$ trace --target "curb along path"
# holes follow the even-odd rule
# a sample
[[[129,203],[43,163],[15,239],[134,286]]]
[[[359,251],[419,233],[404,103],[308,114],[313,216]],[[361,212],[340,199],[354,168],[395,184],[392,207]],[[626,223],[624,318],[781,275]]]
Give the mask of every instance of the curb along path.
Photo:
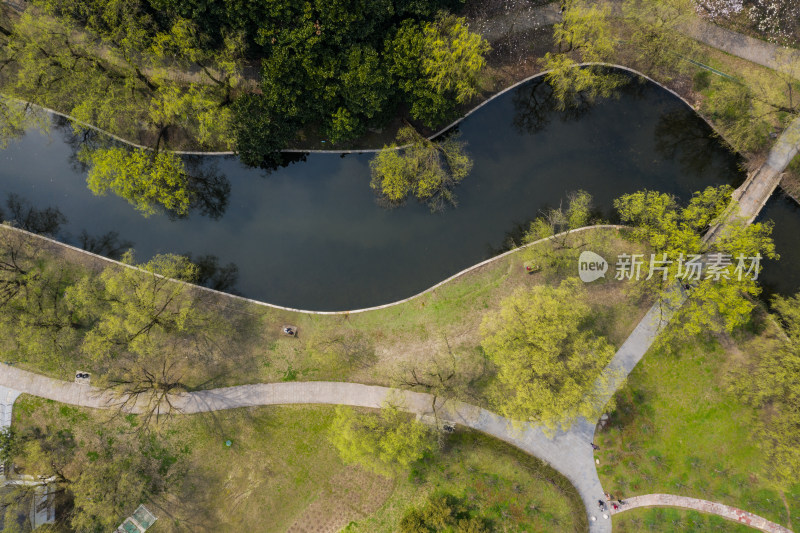
[[[756,529],[770,533],[792,533],[792,531],[780,525],[753,514],[731,506],[700,499],[664,494],[651,494],[624,499],[626,504],[615,511],[611,510],[612,516],[632,509],[644,507],[659,506],[675,507],[694,510],[705,513],[717,515],[729,520],[743,524]]]

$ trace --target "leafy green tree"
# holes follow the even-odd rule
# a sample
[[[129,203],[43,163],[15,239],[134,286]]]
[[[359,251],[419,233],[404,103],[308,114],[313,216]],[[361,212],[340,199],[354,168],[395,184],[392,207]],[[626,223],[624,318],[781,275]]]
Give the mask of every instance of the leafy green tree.
[[[82,340],[81,348],[98,374],[97,382],[120,394],[120,410],[136,406],[144,413],[143,430],[151,419],[172,412],[171,397],[175,393],[200,384],[199,379],[210,371],[221,371],[223,362],[219,340],[227,333],[227,324],[204,311],[196,293],[187,285],[172,280],[195,281],[198,268],[182,256],[160,254],[138,268],[107,267],[97,279],[85,278],[67,290],[66,297],[75,315],[90,323],[91,327]],[[129,250],[122,258],[123,263],[133,264],[133,256]]]
[[[545,239],[549,240],[533,249],[523,252],[526,261],[540,266],[544,263],[552,268],[559,270],[569,267],[573,267],[577,259],[578,252],[595,238],[589,233],[568,233],[578,229],[592,224],[592,196],[585,191],[580,190],[567,194],[567,207],[550,208],[532,222],[523,238],[523,245]],[[595,239],[594,244],[599,244]]]
[[[579,417],[595,418],[605,406],[605,402],[597,400],[607,397],[612,377],[602,372],[614,354],[614,349],[605,338],[597,335],[591,328],[591,308],[585,301],[584,291],[579,280],[572,278],[564,281],[558,287],[542,286],[519,290],[503,300],[499,308],[486,314],[481,325],[482,346],[488,357],[498,367],[492,395],[493,401],[504,415],[515,420],[527,422],[538,422],[551,429],[561,427],[566,429]]]
[[[344,463],[357,463],[376,473],[387,476],[392,476],[406,471],[415,463],[435,450],[435,440],[431,429],[402,412],[395,406],[389,404],[384,406],[378,415],[357,412],[350,407],[338,407],[330,429],[329,438],[339,452]]]
[[[681,207],[672,195],[650,191],[643,191],[623,196],[613,202],[623,222],[630,223],[633,228],[633,237],[647,244],[652,250],[650,257],[642,256],[641,272],[648,277],[635,285],[636,289],[656,300],[664,311],[674,308],[683,295],[676,287],[676,280],[691,286],[686,299],[672,318],[669,335],[662,337],[666,341],[673,338],[691,339],[698,335],[732,331],[746,323],[755,304],[753,300],[761,291],[756,279],[760,267],[748,275],[746,271],[756,264],[748,258],[762,257],[777,258],[771,237],[772,223],[758,223],[749,225],[727,224],[718,239],[710,244],[703,239],[704,235],[711,226],[719,221],[729,207],[732,189],[728,186],[711,187],[694,194],[687,206]],[[698,267],[711,262],[712,254],[722,254],[715,257],[720,260],[726,255],[729,264],[719,276],[693,270],[687,266],[691,259]],[[741,276],[735,273],[741,259],[745,268]]]
[[[373,159],[370,163],[372,178],[370,185],[391,205],[401,204],[412,194],[420,200],[427,201],[433,211],[443,209],[446,203],[455,204],[455,196],[452,190],[454,186],[467,176],[472,167],[472,161],[464,152],[464,143],[459,142],[456,136],[451,135],[439,142],[429,141],[410,126],[404,126],[398,133],[397,142],[385,147]],[[398,149],[398,143],[403,147]]]
[[[424,41],[424,53],[422,59],[422,69],[431,87],[439,93],[449,93],[454,95],[456,102],[463,103],[474,97],[477,93],[480,80],[479,76],[486,63],[485,56],[490,49],[489,43],[478,34],[470,32],[464,18],[458,18],[452,15],[441,15],[435,22],[426,24],[423,31]]]
[[[182,215],[187,213],[192,201],[188,178],[184,166],[179,157],[170,152],[159,151],[151,152],[139,149],[127,149],[118,147],[81,150],[80,156],[83,161],[89,164],[87,183],[94,194],[103,195],[110,190],[130,203],[146,216],[154,214],[158,205],[169,211]]]
[[[0,233],[0,335],[4,340],[4,351],[6,359],[22,361],[47,369],[64,371],[71,362],[69,355],[77,348],[84,325],[73,313],[62,297],[63,291],[82,276],[75,270],[46,259],[40,246],[26,237],[8,228],[1,228]]]
[[[61,500],[67,502],[62,519],[75,531],[112,531],[144,500],[156,501],[179,483],[186,473],[185,448],[181,449],[180,442],[174,434],[156,435],[133,432],[136,423],[135,419],[119,420],[90,417],[78,410],[67,406],[41,406],[37,411],[48,413],[43,421],[30,426],[20,435],[21,445],[14,460],[15,464],[22,465],[28,473],[54,479],[48,485],[48,489],[61,495]]]
[[[0,464],[4,465],[10,462],[15,455],[17,454],[20,443],[15,431],[10,427],[5,427],[0,430]]]
[[[401,26],[394,37],[386,42],[386,52],[391,62],[390,71],[410,103],[412,117],[421,121],[431,128],[453,118],[456,104],[468,101],[476,95],[479,89],[481,72],[485,65],[485,56],[490,48],[488,42],[479,35],[469,31],[465,19],[441,14],[436,21],[423,24],[415,24],[408,21]]]
[[[702,103],[702,111],[724,131],[725,137],[735,148],[744,151],[756,151],[767,144],[772,126],[765,117],[756,111],[754,93],[750,88],[737,82],[720,78],[713,78],[707,96]]]
[[[478,516],[474,516],[471,510],[464,501],[446,493],[433,493],[422,506],[410,509],[402,518],[399,525],[399,532],[404,533],[435,533],[445,531],[455,533],[487,533],[491,530],[486,520]]]
[[[584,0],[565,0],[563,19],[554,26],[554,39],[559,48],[559,53],[548,52],[545,57],[546,79],[552,88],[558,107],[562,109],[576,105],[582,101],[592,101],[599,97],[608,97],[615,94],[615,90],[627,81],[622,75],[611,73],[600,66],[590,66],[578,67],[578,62],[589,63],[607,61],[613,54],[615,46],[615,38],[611,30],[611,24],[609,19],[610,7],[588,2]]]
[[[695,57],[699,49],[696,42],[684,34],[681,29],[696,16],[696,3],[692,0],[626,0],[623,6],[623,12],[626,18],[632,21],[632,31],[629,40],[635,54],[636,67],[646,73],[661,79],[668,80],[676,75],[688,72],[691,64],[682,58],[687,57]]]

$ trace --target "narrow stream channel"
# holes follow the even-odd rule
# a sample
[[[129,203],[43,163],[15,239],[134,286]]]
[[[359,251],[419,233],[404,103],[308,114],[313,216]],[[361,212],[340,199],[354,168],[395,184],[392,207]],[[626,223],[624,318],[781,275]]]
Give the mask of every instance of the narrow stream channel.
[[[181,219],[161,214],[145,218],[123,199],[112,196],[96,197],[87,189],[85,172],[75,164],[74,155],[80,142],[67,126],[54,129],[48,136],[32,130],[0,153],[0,206],[7,214],[6,197],[12,193],[36,208],[57,207],[66,219],[57,232],[57,238],[76,245],[82,230],[96,237],[114,231],[134,245],[140,262],[161,252],[190,253],[193,257],[216,256],[222,265],[235,264],[239,271],[235,291],[248,297],[280,305],[315,310],[343,310],[377,305],[408,297],[477,262],[491,256],[506,245],[508,236],[546,207],[559,204],[569,191],[587,189],[606,218],[612,218],[612,200],[622,194],[646,188],[673,193],[684,199],[706,186],[726,183],[736,186],[743,180],[738,157],[723,146],[703,120],[677,98],[654,84],[631,82],[618,99],[608,99],[569,113],[557,111],[548,100],[549,87],[534,79],[481,108],[458,127],[474,161],[474,170],[456,190],[458,205],[436,214],[414,201],[390,211],[379,206],[369,185],[368,155],[314,154],[271,173],[242,166],[234,157],[199,157],[187,161],[197,171],[203,172],[210,190],[205,205]]]

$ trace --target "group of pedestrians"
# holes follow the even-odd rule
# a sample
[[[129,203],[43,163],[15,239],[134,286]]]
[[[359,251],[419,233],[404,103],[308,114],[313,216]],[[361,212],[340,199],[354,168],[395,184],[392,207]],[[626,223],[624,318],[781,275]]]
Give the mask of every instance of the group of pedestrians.
[[[614,511],[618,511],[625,503],[625,501],[621,499],[615,499],[613,495],[609,493],[605,493],[605,500],[602,499],[598,500],[598,507],[604,519],[610,518],[608,512],[610,508]],[[596,451],[601,448],[593,442],[591,442],[592,450]],[[596,520],[596,516],[591,516],[592,521]]]

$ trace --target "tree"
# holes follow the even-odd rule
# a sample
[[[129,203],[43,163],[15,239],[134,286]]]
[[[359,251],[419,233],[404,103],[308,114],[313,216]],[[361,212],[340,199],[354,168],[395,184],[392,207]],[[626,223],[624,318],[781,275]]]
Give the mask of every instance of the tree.
[[[523,238],[523,245],[545,239],[549,240],[533,249],[523,252],[526,260],[539,266],[543,262],[556,270],[574,266],[578,251],[586,246],[594,237],[587,232],[579,233],[571,233],[592,223],[592,197],[585,191],[580,190],[567,194],[567,208],[561,207],[548,209],[531,223]]]
[[[75,531],[112,531],[144,500],[156,500],[174,487],[185,475],[187,466],[183,459],[188,450],[180,446],[180,440],[175,433],[166,433],[158,437],[133,431],[136,424],[135,418],[113,420],[103,417],[88,416],[86,412],[67,406],[42,404],[36,407],[44,421],[28,424],[19,436],[20,445],[13,461],[27,473],[49,479],[48,490],[58,493],[66,504],[61,510],[66,514],[59,517]]]
[[[479,76],[486,63],[485,56],[490,49],[489,43],[477,33],[471,33],[464,18],[459,18],[452,15],[440,15],[435,22],[426,24],[424,28],[424,51],[422,59],[422,68],[429,84],[437,93],[444,94],[451,93],[457,103],[467,102],[477,94],[479,83]]]
[[[59,371],[68,370],[63,367],[71,362],[69,355],[77,349],[84,324],[74,314],[62,297],[64,290],[82,276],[78,270],[47,260],[41,247],[26,236],[6,227],[0,231],[0,336],[5,339],[4,352],[7,359],[27,362],[36,366]]]
[[[0,465],[5,465],[10,462],[17,453],[20,443],[15,431],[10,427],[0,428]]]
[[[0,149],[7,148],[9,141],[21,137],[29,127],[35,127],[45,132],[49,124],[49,117],[44,113],[31,105],[14,102],[0,96]]]
[[[707,97],[702,102],[702,109],[714,122],[720,126],[725,135],[725,139],[739,150],[753,152],[763,148],[769,141],[769,136],[772,126],[765,116],[756,111],[755,93],[747,86],[734,81],[714,77]]]
[[[360,413],[348,407],[338,407],[330,429],[329,438],[345,463],[357,463],[376,473],[387,476],[392,476],[406,471],[415,463],[434,451],[435,443],[432,430],[422,423],[415,420],[395,406],[388,404],[383,406],[379,414]]]
[[[442,405],[442,401],[455,400],[465,401],[476,398],[476,386],[487,377],[487,362],[478,349],[474,350],[467,348],[453,349],[448,339],[444,336],[444,348],[434,352],[427,360],[401,364],[393,380],[401,388],[424,392],[432,396],[431,407],[435,415],[438,415],[437,411]]]
[[[195,281],[198,268],[182,256],[160,254],[138,268],[120,267],[107,267],[97,279],[85,278],[67,290],[66,298],[76,315],[92,325],[82,340],[81,349],[99,375],[96,381],[119,394],[121,411],[137,407],[144,415],[142,429],[152,420],[172,411],[171,397],[174,393],[199,385],[198,376],[206,376],[211,368],[219,370],[223,360],[219,340],[226,332],[227,324],[204,311],[197,297],[187,285],[174,280]],[[132,252],[126,252],[122,259],[124,263],[133,264]]]
[[[609,20],[609,6],[601,6],[588,3],[583,0],[565,0],[563,19],[554,26],[554,39],[559,48],[559,53],[548,52],[545,57],[546,79],[552,88],[558,107],[562,109],[576,105],[582,101],[592,102],[599,97],[608,97],[614,94],[615,90],[626,82],[624,76],[610,72],[602,66],[592,65],[579,67],[577,62],[590,63],[607,61],[612,55],[614,50],[614,41]]]
[[[595,418],[605,406],[604,398],[609,394],[612,377],[602,372],[614,354],[614,349],[606,340],[591,330],[591,309],[584,299],[584,290],[576,278],[564,280],[558,287],[542,286],[519,290],[503,300],[498,309],[487,313],[481,323],[482,346],[488,357],[498,367],[492,399],[504,416],[520,421],[541,423],[552,430],[559,426],[566,429],[579,417]]]
[[[171,152],[147,151],[140,149],[130,150],[118,147],[82,150],[79,157],[90,166],[86,182],[93,193],[100,195],[106,194],[110,190],[130,203],[146,216],[155,214],[157,205],[181,215],[187,213],[192,201],[188,178],[181,160]]]
[[[792,46],[800,42],[800,5],[790,0],[753,0],[750,4],[749,14],[750,18],[759,30],[766,36],[769,41],[786,46]]]
[[[405,23],[398,30],[395,36],[386,42],[386,52],[391,62],[390,71],[397,80],[411,106],[411,116],[430,127],[434,127],[451,118],[455,110],[455,104],[467,102],[476,95],[480,84],[480,74],[485,65],[485,56],[490,49],[488,42],[479,35],[469,31],[465,19],[442,14],[435,21],[422,24]]]
[[[622,220],[632,225],[634,237],[646,243],[652,249],[650,257],[643,256],[641,270],[649,276],[634,287],[643,294],[655,299],[664,311],[674,308],[683,297],[683,292],[676,290],[676,281],[691,286],[686,300],[675,312],[670,325],[670,334],[663,336],[664,341],[674,338],[690,339],[702,334],[730,332],[746,323],[755,304],[752,299],[761,292],[756,279],[761,267],[749,258],[764,257],[777,258],[771,237],[772,223],[739,224],[734,220],[729,220],[719,238],[710,245],[704,241],[703,236],[712,225],[719,222],[730,206],[732,189],[728,186],[707,188],[694,194],[686,207],[681,207],[672,195],[650,191],[643,191],[623,196],[613,202]],[[700,267],[716,261],[720,275],[709,275],[708,269],[703,273],[689,268],[690,260]],[[755,267],[755,271],[748,275],[738,276],[735,271],[741,260],[746,268]],[[727,258],[727,266],[721,264]]]
[[[491,530],[486,520],[478,516],[473,516],[473,512],[465,502],[451,494],[438,492],[430,495],[427,500],[422,506],[413,508],[406,512],[399,523],[399,532],[404,533],[434,533],[445,531],[456,533],[487,533]]]
[[[632,21],[633,30],[628,40],[635,53],[636,67],[657,79],[670,80],[674,75],[687,72],[692,66],[682,58],[695,56],[699,49],[697,43],[681,31],[695,16],[696,4],[694,0],[626,0],[623,6],[623,11],[626,18]]]
[[[447,202],[455,205],[455,196],[452,190],[455,185],[468,175],[472,167],[472,161],[464,152],[464,143],[459,142],[456,135],[451,135],[439,142],[429,141],[409,126],[399,129],[397,142],[383,148],[370,163],[372,178],[370,185],[391,205],[399,205],[410,195],[414,195],[420,200],[427,201],[432,211],[441,210]],[[403,147],[398,149],[398,143]]]

